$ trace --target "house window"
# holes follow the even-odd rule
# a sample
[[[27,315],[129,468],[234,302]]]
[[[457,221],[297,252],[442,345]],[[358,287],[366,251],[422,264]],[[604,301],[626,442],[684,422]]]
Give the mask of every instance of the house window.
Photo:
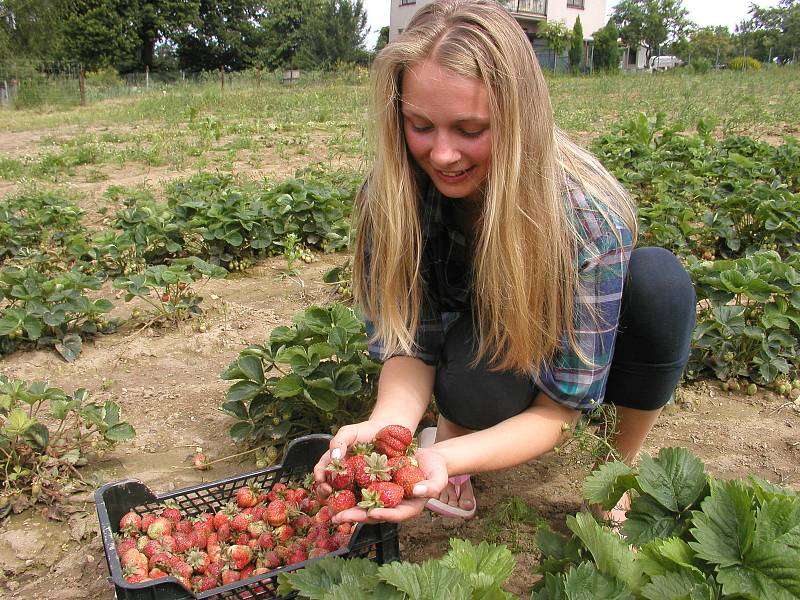
[[[570,8],[574,8],[583,10],[584,8],[584,0],[567,0],[567,7]]]
[[[416,0],[400,0],[400,6],[416,4]]]

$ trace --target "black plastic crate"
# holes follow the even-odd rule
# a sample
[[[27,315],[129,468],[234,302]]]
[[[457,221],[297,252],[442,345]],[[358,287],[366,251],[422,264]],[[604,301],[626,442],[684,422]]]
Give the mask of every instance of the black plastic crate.
[[[309,561],[282,567],[270,572],[198,594],[192,593],[172,577],[136,584],[127,583],[123,577],[114,537],[118,530],[121,517],[131,510],[141,514],[155,510],[167,500],[174,499],[186,516],[207,512],[216,512],[229,501],[234,500],[237,489],[255,483],[260,484],[265,491],[278,482],[299,481],[312,470],[319,458],[328,448],[330,435],[309,435],[289,443],[281,465],[205,484],[156,495],[140,481],[132,479],[106,484],[95,492],[96,505],[110,577],[119,600],[143,600],[238,599],[244,600],[263,599],[289,600],[297,594],[278,596],[277,581],[279,572],[290,572],[304,567]],[[382,523],[373,525],[359,524],[354,530],[349,545],[329,554],[335,556],[369,558],[381,563],[399,560],[398,525]]]

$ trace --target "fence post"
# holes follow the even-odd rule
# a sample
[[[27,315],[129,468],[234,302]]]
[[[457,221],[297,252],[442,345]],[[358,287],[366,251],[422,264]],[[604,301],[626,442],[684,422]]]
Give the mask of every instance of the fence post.
[[[79,80],[80,102],[80,106],[86,106],[86,97],[85,74],[85,70],[82,64],[79,69]]]
[[[149,90],[150,79],[149,74],[149,65],[145,64],[145,84],[146,90]]]
[[[220,79],[221,91],[224,91],[225,81],[225,79],[223,65],[219,65],[219,75]]]

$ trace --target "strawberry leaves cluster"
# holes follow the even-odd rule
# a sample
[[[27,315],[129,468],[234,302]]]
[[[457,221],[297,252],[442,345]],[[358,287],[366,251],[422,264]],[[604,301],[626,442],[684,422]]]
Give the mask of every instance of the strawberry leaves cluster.
[[[335,490],[328,499],[337,512],[351,508],[357,505],[368,510],[372,508],[394,508],[404,499],[412,498],[414,485],[426,478],[414,455],[416,450],[412,432],[406,427],[399,425],[390,425],[379,430],[371,444],[358,444],[353,446],[345,457],[333,460],[326,468],[326,482]]]
[[[125,580],[129,583],[141,583],[171,576],[196,594],[254,576],[266,574],[278,568],[321,557],[349,545],[354,525],[350,523],[332,524],[330,519],[336,510],[319,493],[311,475],[301,485],[277,483],[267,492],[254,484],[238,489],[233,500],[215,513],[209,512],[188,516],[175,504],[168,501],[159,510],[142,514],[130,511],[121,518],[115,544]]]

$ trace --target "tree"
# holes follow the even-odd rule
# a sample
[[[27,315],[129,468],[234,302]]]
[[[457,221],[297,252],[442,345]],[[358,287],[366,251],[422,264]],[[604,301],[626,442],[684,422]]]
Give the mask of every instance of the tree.
[[[787,62],[795,55],[796,49],[800,48],[800,0],[780,0],[778,6],[772,8],[759,6],[754,3],[751,7],[751,20],[749,30],[761,33],[761,39],[764,49],[772,49],[772,56],[777,57],[782,62]]]
[[[610,20],[605,26],[594,33],[593,68],[605,71],[618,71],[621,57],[619,41],[619,31],[614,20]]]
[[[553,70],[555,72],[557,68],[558,57],[563,54],[570,44],[572,37],[572,33],[564,23],[559,21],[547,21],[539,24],[537,34],[540,38],[545,39],[554,53]]]
[[[191,25],[198,24],[199,18],[200,0],[134,0],[131,15],[138,42],[138,53],[133,66],[138,68],[153,67],[155,49],[157,42],[169,39],[173,39]],[[221,3],[213,2],[214,6]]]
[[[367,29],[367,14],[363,6],[363,0],[322,0],[320,8],[309,12],[303,25],[303,39],[299,57],[299,67],[311,69],[328,69],[339,63],[354,64],[366,64],[369,56],[364,46]]]
[[[375,45],[375,50],[374,50],[376,54],[382,50],[384,46],[385,47],[389,40],[389,36],[390,26],[385,26],[381,28],[381,29]]]
[[[177,53],[181,67],[190,70],[213,70],[221,65],[231,70],[242,70],[253,66],[258,63],[258,56],[266,35],[258,23],[264,15],[264,2],[248,0],[230,0],[224,4],[211,0],[200,0],[199,12],[196,24],[186,32],[176,36]]]
[[[263,41],[259,56],[260,63],[271,70],[297,66],[297,57],[303,42],[304,33],[302,27],[309,13],[319,8],[320,0],[308,0],[301,2],[294,0],[267,0],[266,13],[260,22],[263,33]]]
[[[668,42],[673,43],[686,36],[691,23],[688,19],[688,11],[683,6],[683,0],[621,0],[615,7],[612,18],[618,26],[622,40],[629,48],[636,49],[643,43],[647,45],[647,61],[663,45]]]
[[[66,0],[0,0],[0,59],[20,58],[44,61],[66,58],[64,54],[62,23],[67,13]]]
[[[69,8],[63,24],[64,44],[67,53],[78,60],[88,70],[106,67],[116,67],[132,55],[136,47],[137,39],[131,32],[130,22],[131,4],[128,0],[70,0]]]
[[[688,47],[688,53],[694,58],[701,58],[706,59],[713,63],[727,61],[733,50],[733,41],[732,36],[728,28],[724,26],[718,26],[714,27],[706,27],[698,29],[691,34]]]
[[[581,23],[580,16],[577,16],[572,34],[571,45],[569,51],[569,61],[571,69],[575,74],[579,73],[584,52],[584,41],[583,28]]]

